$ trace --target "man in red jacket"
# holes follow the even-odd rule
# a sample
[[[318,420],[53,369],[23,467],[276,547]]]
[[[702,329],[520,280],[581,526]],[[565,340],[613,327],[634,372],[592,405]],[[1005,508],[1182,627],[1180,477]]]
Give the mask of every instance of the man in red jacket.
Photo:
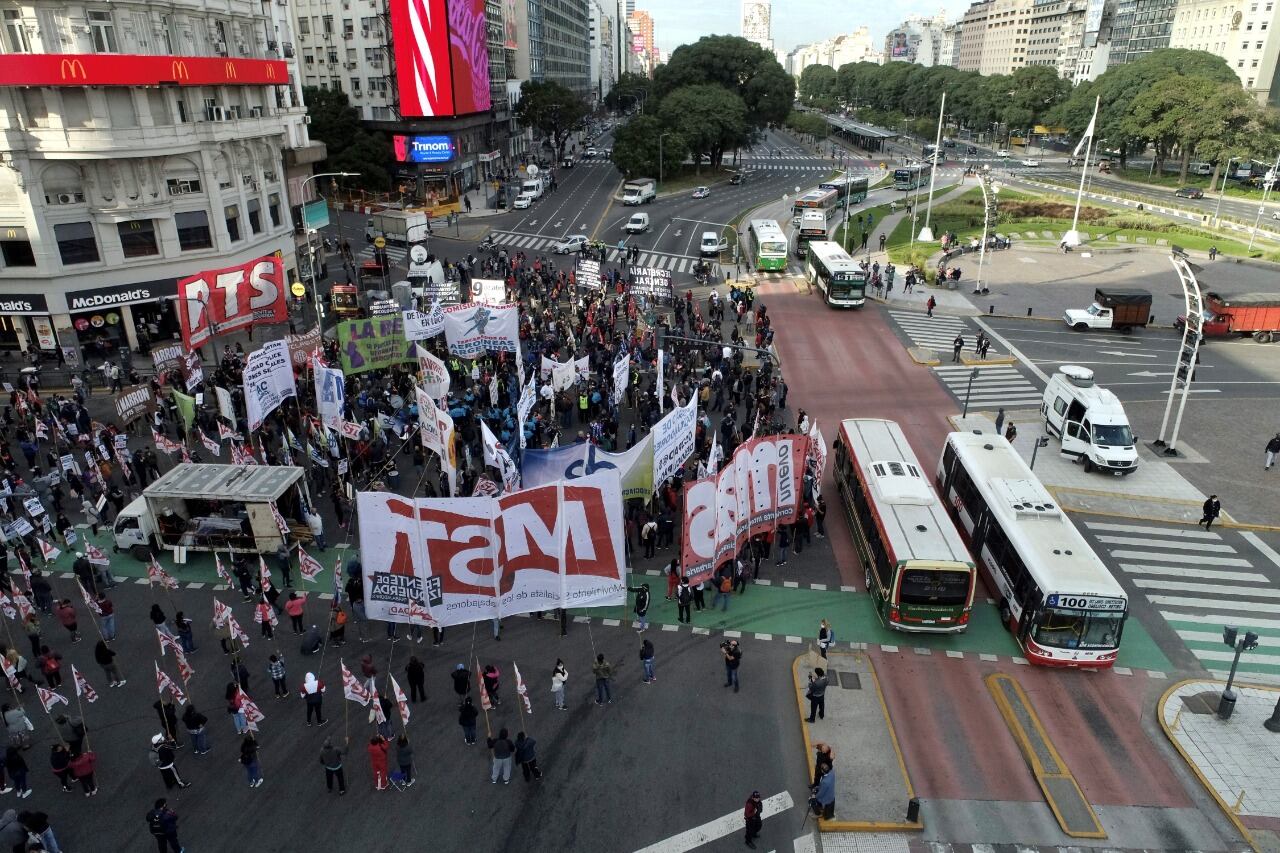
[[[750,849],[755,849],[754,839],[758,837],[762,827],[763,809],[763,803],[759,791],[754,791],[746,801],[744,809],[744,820],[746,828],[745,835],[745,843]]]

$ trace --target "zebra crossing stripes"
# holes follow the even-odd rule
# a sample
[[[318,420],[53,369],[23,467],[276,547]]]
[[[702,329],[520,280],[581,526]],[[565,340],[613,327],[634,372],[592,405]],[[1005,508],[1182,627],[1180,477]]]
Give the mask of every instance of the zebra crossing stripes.
[[[656,252],[641,252],[635,265],[668,270],[673,272],[692,274],[694,265],[701,259],[697,257]],[[536,253],[549,253],[554,245],[559,242],[559,238],[504,232],[494,232],[491,236],[496,244]],[[607,251],[606,262],[618,263],[622,256],[615,246]]]
[[[970,409],[992,409],[996,408],[1015,409],[1039,409],[1043,393],[1011,365],[972,366],[952,365],[933,368],[950,392],[958,399],[968,399]],[[977,375],[970,378],[976,370]]]
[[[404,246],[388,243],[384,250],[389,261],[394,265],[401,265],[407,256],[407,248]],[[368,260],[374,257],[375,249],[372,244],[368,244],[356,253],[357,258],[363,260]]]
[[[962,318],[938,315],[929,318],[926,313],[890,310],[889,314],[898,326],[902,329],[915,345],[935,350],[940,353],[952,351],[953,341],[957,334],[965,336],[967,346],[973,342],[973,334],[966,322]]]
[[[1221,628],[1229,625],[1261,635],[1260,647],[1242,655],[1239,669],[1252,679],[1280,682],[1280,585],[1267,571],[1270,565],[1234,531],[1223,533],[1086,520],[1085,526],[1113,565],[1121,571],[1138,591],[1146,598],[1203,667],[1216,675],[1224,678],[1235,653],[1223,643]]]

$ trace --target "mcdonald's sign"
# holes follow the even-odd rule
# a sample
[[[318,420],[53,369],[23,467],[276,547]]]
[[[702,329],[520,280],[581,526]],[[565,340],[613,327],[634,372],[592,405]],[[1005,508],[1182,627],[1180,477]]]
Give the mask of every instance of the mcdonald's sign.
[[[29,86],[146,86],[175,85],[184,86],[232,84],[237,85],[276,85],[288,79],[286,62],[279,60],[240,58],[181,56],[155,56],[108,54],[8,54],[0,65],[0,87]]]
[[[78,59],[63,59],[60,63],[60,76],[62,80],[85,80],[87,76],[83,63]]]

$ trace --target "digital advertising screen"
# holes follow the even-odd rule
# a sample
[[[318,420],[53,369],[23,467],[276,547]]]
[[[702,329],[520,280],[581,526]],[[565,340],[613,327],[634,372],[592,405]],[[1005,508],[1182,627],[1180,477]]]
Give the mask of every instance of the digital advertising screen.
[[[459,115],[487,111],[490,107],[490,88],[487,43],[487,26],[485,12],[485,0],[449,0],[449,38],[452,69],[454,113]]]
[[[488,65],[484,0],[391,0],[390,8],[396,63],[396,84],[399,88],[401,114],[406,117],[434,117],[458,115],[484,111],[490,109]]]
[[[407,163],[443,163],[451,160],[457,155],[453,139],[446,135],[410,135],[394,134],[392,138],[396,161]]]

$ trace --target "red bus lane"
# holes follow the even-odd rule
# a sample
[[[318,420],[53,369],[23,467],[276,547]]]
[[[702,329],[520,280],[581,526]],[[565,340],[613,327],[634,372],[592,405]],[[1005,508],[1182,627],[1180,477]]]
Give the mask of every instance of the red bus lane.
[[[984,663],[971,651],[956,659],[937,651],[930,655],[915,655],[909,635],[902,635],[899,653],[873,650],[886,700],[916,792],[925,798],[1042,801],[1041,792],[982,678],[994,671],[1008,672],[1021,682],[1052,741],[1091,803],[1175,807],[1191,805],[1186,793],[1143,729],[1144,697],[1150,684],[1146,676],[1050,670],[1013,664],[1008,658]],[[833,310],[789,284],[766,284],[759,289],[779,334],[777,346],[789,387],[789,414],[801,408],[817,419],[829,443],[836,435],[836,423],[847,417],[879,417],[898,420],[921,461],[932,471],[957,408],[930,370],[912,361],[875,305],[856,311]],[[829,497],[831,543],[844,583],[862,590],[862,574],[838,497]],[[823,493],[837,495],[829,465]],[[974,608],[989,606],[981,588]]]

